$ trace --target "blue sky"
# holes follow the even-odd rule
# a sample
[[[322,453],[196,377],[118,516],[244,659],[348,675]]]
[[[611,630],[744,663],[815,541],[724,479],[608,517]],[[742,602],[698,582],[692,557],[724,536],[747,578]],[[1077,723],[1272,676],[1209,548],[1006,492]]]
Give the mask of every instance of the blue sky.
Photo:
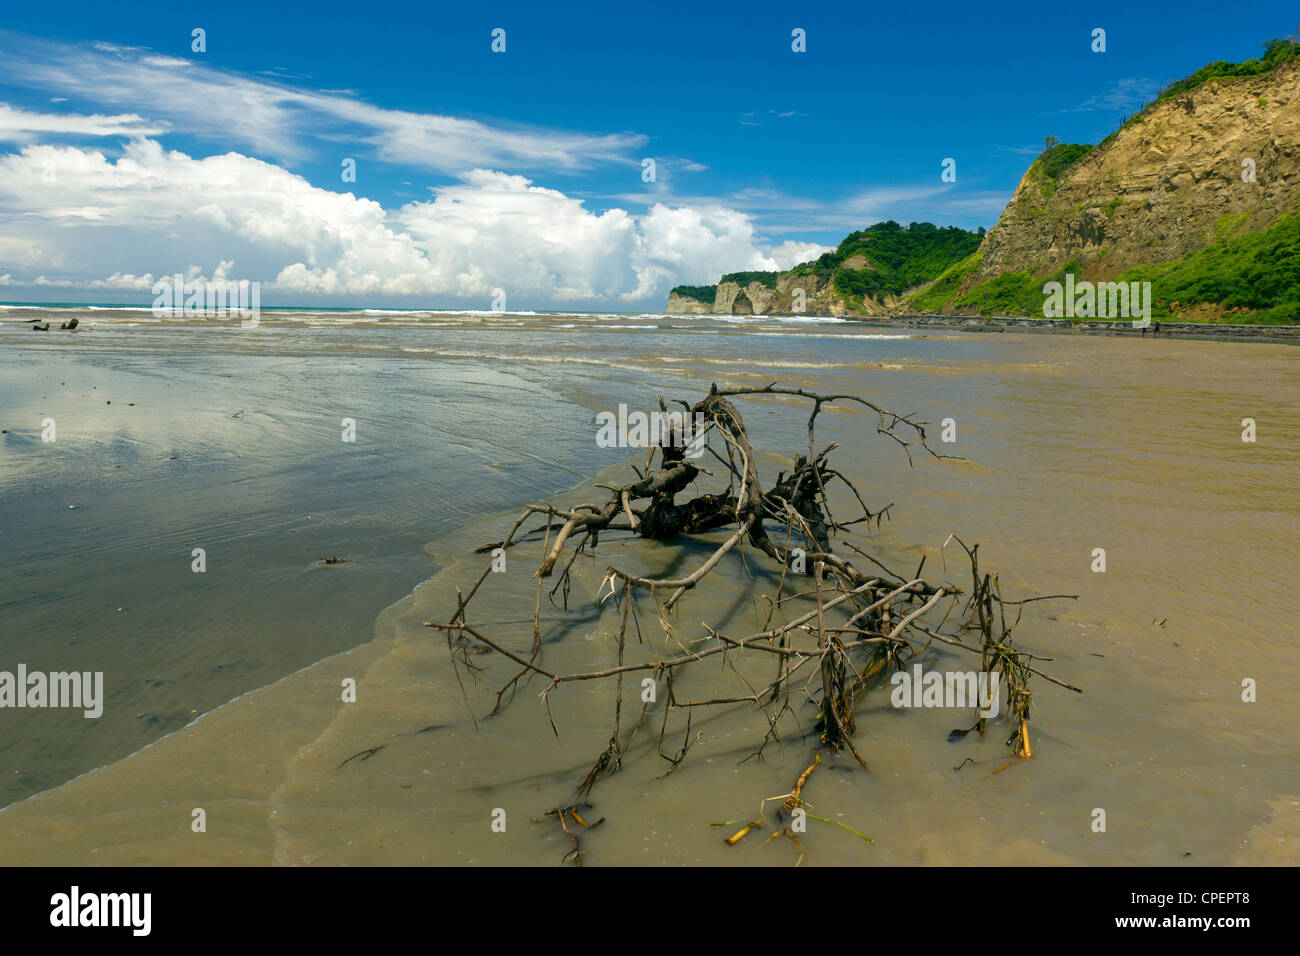
[[[1213,60],[1255,57],[1263,40],[1295,31],[1300,13],[1279,3],[1092,4],[1063,10],[1036,4],[735,4],[274,4],[143,3],[18,5],[6,12],[0,44],[0,299],[147,302],[153,278],[174,273],[261,281],[264,303],[487,308],[492,289],[506,289],[510,308],[658,309],[673,284],[712,282],[721,271],[785,267],[882,218],[990,228],[1045,137],[1096,143],[1165,84]],[[957,161],[957,183],[940,182],[941,162]],[[1092,30],[1106,29],[1106,53],[1091,52]],[[493,28],[505,29],[506,52],[491,52]],[[794,28],[806,31],[806,53],[791,51]],[[341,163],[355,159],[356,182],[343,182]],[[195,27],[205,30],[206,51],[191,49]],[[654,159],[656,182],[642,181],[646,158]]]

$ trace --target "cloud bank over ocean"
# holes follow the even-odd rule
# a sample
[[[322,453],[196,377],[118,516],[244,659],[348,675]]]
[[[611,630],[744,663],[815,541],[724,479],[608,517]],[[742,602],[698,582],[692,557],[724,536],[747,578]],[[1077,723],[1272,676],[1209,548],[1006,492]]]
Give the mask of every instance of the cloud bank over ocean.
[[[517,304],[621,307],[661,301],[675,283],[711,281],[720,272],[738,269],[783,269],[826,250],[817,242],[767,240],[750,215],[720,202],[649,201],[639,214],[617,206],[595,210],[587,198],[541,184],[537,176],[613,163],[639,177],[640,134],[586,134],[382,108],[342,92],[316,92],[208,67],[194,61],[106,43],[78,46],[36,40],[0,33],[0,64],[13,68],[27,87],[61,93],[51,103],[96,107],[59,112],[0,103],[0,137],[15,148],[0,158],[0,287],[147,293],[156,278],[173,273],[260,281],[270,301],[420,301],[484,306],[499,287]],[[401,168],[416,198],[385,203],[358,194],[345,178],[324,185],[297,168],[323,149]],[[664,158],[664,172],[695,167]],[[185,151],[168,146],[173,133],[190,143]],[[420,184],[422,170],[442,181]]]

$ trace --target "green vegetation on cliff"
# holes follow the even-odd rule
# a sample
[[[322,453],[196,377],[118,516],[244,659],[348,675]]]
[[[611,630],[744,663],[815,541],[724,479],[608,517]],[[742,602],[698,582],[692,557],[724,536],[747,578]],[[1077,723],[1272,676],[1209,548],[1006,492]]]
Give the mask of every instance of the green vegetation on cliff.
[[[949,306],[959,293],[963,282],[969,276],[977,273],[982,260],[982,254],[978,251],[947,268],[933,283],[908,300],[918,309],[929,312],[938,312]]]
[[[1089,144],[1072,144],[1058,143],[1043,152],[1037,161],[1040,170],[1044,176],[1052,180],[1059,180],[1061,176],[1095,148]]]
[[[1260,231],[1235,234],[1241,223],[1221,222],[1220,238],[1210,246],[1164,264],[1131,268],[1114,279],[1118,282],[1151,282],[1153,317],[1177,319],[1186,308],[1209,304],[1232,310],[1222,321],[1241,324],[1300,324],[1300,211]],[[913,307],[926,312],[952,311],[985,315],[1042,316],[1045,282],[1063,282],[1066,272],[1080,279],[1084,271],[1074,258],[1053,273],[1003,272],[960,293],[961,282],[978,271],[981,256],[976,254],[947,269],[933,284],[908,300]]]
[[[1077,260],[1071,260],[1051,274],[1037,275],[1031,272],[1005,272],[974,286],[964,293],[956,294],[963,280],[978,271],[981,257],[977,254],[948,270],[933,284],[909,300],[912,305],[924,311],[939,312],[945,311],[974,312],[982,315],[1027,316],[1042,316],[1044,297],[1041,286],[1048,281],[1064,282],[1065,273],[1072,272],[1078,277],[1082,271]]]
[[[1283,39],[1275,38],[1264,43],[1265,53],[1263,57],[1250,59],[1241,63],[1218,61],[1211,63],[1185,78],[1175,82],[1161,90],[1155,103],[1195,89],[1211,79],[1227,77],[1246,77],[1264,74],[1293,59],[1300,58],[1300,44],[1291,38]]]
[[[1175,316],[1180,308],[1209,303],[1244,313],[1225,317],[1225,321],[1241,323],[1291,324],[1300,322],[1300,212],[1282,218],[1266,229],[1234,236],[1231,223],[1224,223],[1223,237],[1208,247],[1162,265],[1134,267],[1117,277],[1117,281],[1150,281],[1155,302],[1152,315]]]
[[[835,290],[855,305],[867,297],[879,299],[887,295],[898,295],[937,276],[950,266],[972,254],[978,247],[985,230],[974,232],[956,227],[938,227],[930,223],[912,223],[907,228],[891,220],[851,234],[843,240],[835,251],[824,254],[817,260],[796,266],[791,272],[796,275],[813,275],[833,281]]]
[[[977,248],[984,233],[982,227],[978,233],[955,227],[937,227],[930,223],[913,223],[905,228],[893,220],[872,225],[867,229],[852,233],[842,241],[834,252],[824,254],[819,259],[796,266],[792,273],[830,276],[848,260],[861,253],[868,261],[867,268],[885,273],[902,281],[905,288],[919,284],[936,276],[951,264],[967,256]]]
[[[680,285],[670,290],[670,296],[675,294],[679,297],[702,302],[712,306],[715,300],[717,285],[700,286]]]
[[[906,227],[889,220],[851,234],[842,241],[835,251],[826,253],[816,260],[795,266],[790,272],[754,271],[735,272],[721,276],[719,283],[734,282],[743,289],[755,282],[775,292],[781,276],[814,276],[821,280],[818,289],[830,284],[837,295],[849,309],[863,308],[866,300],[899,295],[934,278],[954,264],[971,256],[980,245],[985,229],[973,232],[956,227],[938,227],[930,223],[913,223]],[[717,285],[705,286],[678,286],[671,290],[677,297],[714,304]],[[732,308],[751,309],[753,305],[744,294],[737,296]]]
[[[777,290],[777,278],[780,273],[775,271],[747,271],[724,274],[718,282],[734,282],[743,288],[753,282],[757,282],[772,290]]]

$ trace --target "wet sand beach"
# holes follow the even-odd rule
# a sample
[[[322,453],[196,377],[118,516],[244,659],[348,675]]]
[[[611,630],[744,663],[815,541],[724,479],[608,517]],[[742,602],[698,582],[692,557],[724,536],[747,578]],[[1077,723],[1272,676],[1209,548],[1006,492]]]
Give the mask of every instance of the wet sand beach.
[[[487,719],[496,691],[518,668],[489,654],[463,696],[444,641],[423,622],[444,619],[484,564],[473,548],[500,538],[524,503],[593,501],[594,483],[630,477],[629,452],[595,445],[596,412],[701,397],[711,384],[782,385],[856,394],[934,422],[955,419],[959,461],[915,460],[874,433],[874,417],[843,408],[824,411],[818,430],[872,505],[895,504],[870,541],[884,561],[968,582],[948,535],[976,543],[1008,596],[1077,592],[1079,600],[1029,605],[1015,639],[1084,694],[1036,684],[1034,759],[994,775],[1008,753],[995,734],[947,742],[965,714],[891,708],[886,687],[862,702],[855,739],[871,770],[844,756],[825,761],[806,794],[815,811],[872,837],[870,845],[837,826],[811,825],[805,864],[1293,864],[1300,861],[1299,711],[1295,540],[1300,529],[1300,374],[1292,345],[872,329],[853,322],[737,317],[401,313],[274,313],[252,332],[219,323],[163,322],[126,310],[93,316],[91,330],[37,336],[6,314],[0,368],[0,665],[105,672],[106,706],[98,721],[65,711],[1,711],[0,861],[11,864],[305,864],[488,863],[558,864],[571,845],[553,824],[530,822],[568,797],[611,735],[608,687],[566,685],[544,705],[532,680],[500,715]],[[602,825],[583,840],[588,864],[791,864],[786,841],[723,846],[721,822],[754,820],[763,798],[786,792],[815,749],[810,719],[750,760],[765,719],[744,707],[700,717],[698,743],[670,776],[652,735],[593,795]],[[611,662],[620,612],[596,601],[606,563],[653,573],[681,570],[656,545],[610,537],[577,569],[569,608],[545,635],[544,660],[559,673]],[[489,576],[477,621],[522,653],[531,637],[536,547],[510,552],[508,573]],[[683,605],[677,621],[683,641],[714,621],[746,634],[757,628],[749,570],[738,560]],[[806,443],[806,408],[765,397],[740,406],[769,476]],[[736,686],[736,676],[702,667],[685,680],[700,694]],[[933,666],[969,666],[967,658],[939,653]],[[207,571],[192,571],[192,547],[206,548]],[[1258,441],[1240,440],[1245,417],[1257,420]],[[57,441],[41,442],[43,419],[57,421]],[[1094,548],[1106,549],[1107,572],[1091,571]],[[1091,830],[1094,809],[1107,810],[1107,832]],[[191,831],[194,809],[206,811],[207,832]],[[1257,701],[1241,701],[1245,678],[1257,682]],[[339,697],[346,678],[357,682],[354,704]],[[492,832],[492,811],[505,810],[506,832]],[[665,642],[652,620],[645,640]]]

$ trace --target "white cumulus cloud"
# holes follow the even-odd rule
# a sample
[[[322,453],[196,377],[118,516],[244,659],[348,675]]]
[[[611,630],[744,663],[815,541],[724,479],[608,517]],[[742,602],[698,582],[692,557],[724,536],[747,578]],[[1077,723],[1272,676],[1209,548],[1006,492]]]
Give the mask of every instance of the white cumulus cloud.
[[[653,205],[640,217],[618,208],[594,213],[580,200],[513,174],[482,168],[463,173],[458,182],[433,188],[431,198],[388,209],[372,200],[316,187],[300,176],[268,162],[233,152],[198,159],[143,138],[131,140],[116,160],[97,150],[36,144],[0,158],[0,271],[40,271],[43,283],[140,290],[151,278],[189,269],[194,262],[217,264],[214,276],[256,280],[288,304],[316,294],[362,302],[379,296],[487,302],[494,288],[506,289],[512,308],[557,303],[654,304],[675,284],[711,282],[728,270],[785,268],[826,250],[814,244],[786,242],[772,249],[745,214],[717,204],[701,207]]]

